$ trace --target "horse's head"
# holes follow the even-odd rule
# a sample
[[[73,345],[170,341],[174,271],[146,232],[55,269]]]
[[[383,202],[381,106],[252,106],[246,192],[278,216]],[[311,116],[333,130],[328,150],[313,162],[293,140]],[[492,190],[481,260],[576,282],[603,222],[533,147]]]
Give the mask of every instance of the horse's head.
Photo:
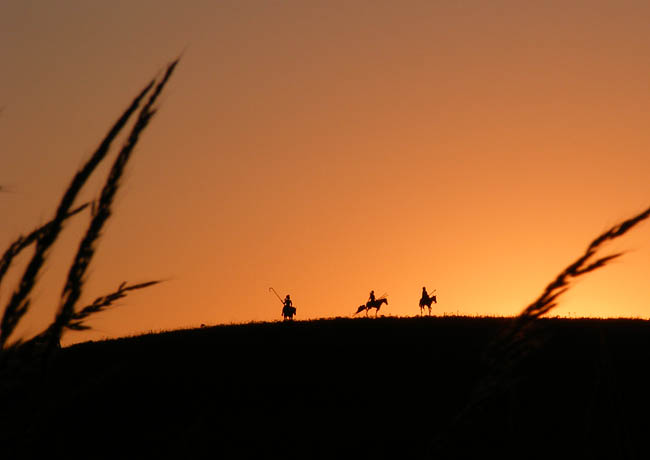
[[[431,298],[434,303],[437,303],[437,298],[434,294],[432,297],[431,295]]]

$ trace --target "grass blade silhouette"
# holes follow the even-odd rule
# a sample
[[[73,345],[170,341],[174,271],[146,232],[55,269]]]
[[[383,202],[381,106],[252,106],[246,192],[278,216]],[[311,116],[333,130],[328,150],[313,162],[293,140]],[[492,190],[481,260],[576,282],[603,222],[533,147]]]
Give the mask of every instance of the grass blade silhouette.
[[[7,249],[0,260],[0,285],[13,260],[20,252],[28,247],[35,242],[43,233],[47,231],[49,226],[52,225],[52,221],[51,221],[34,230],[26,236],[19,236]],[[77,214],[86,208],[90,203],[86,203],[71,211],[66,215],[66,219]]]
[[[107,295],[96,298],[93,303],[81,309],[80,311],[73,313],[70,322],[65,326],[71,330],[85,330],[89,329],[89,326],[85,325],[83,321],[93,314],[104,310],[108,307],[112,305],[114,301],[118,300],[126,296],[128,291],[136,290],[145,288],[162,282],[162,280],[156,280],[127,286],[125,282],[120,285],[117,290]]]
[[[77,195],[99,163],[105,158],[112,143],[134,113],[140,105],[141,101],[154,85],[153,79],[137,96],[114,124],[91,157],[81,169],[76,173],[61,199],[55,215],[47,229],[37,238],[35,251],[29,263],[24,272],[18,287],[12,295],[6,307],[0,327],[0,349],[1,351],[20,320],[29,309],[30,302],[29,295],[35,285],[38,274],[43,265],[50,247],[54,244],[62,229],[63,223],[71,208]]]
[[[172,74],[178,62],[176,59],[168,66],[164,76],[155,88],[146,104],[142,108],[127,140],[114,162],[101,194],[99,201],[90,224],[81,242],[73,263],[70,269],[66,283],[61,296],[61,303],[54,321],[50,329],[50,341],[58,341],[64,329],[72,320],[74,316],[74,308],[82,292],[85,274],[95,252],[96,243],[100,236],[103,227],[112,214],[112,203],[120,185],[120,179],[138,141],[140,136],[156,112],[153,106]],[[156,282],[143,283],[149,287]]]
[[[126,282],[121,283],[117,290],[103,296],[97,297],[92,303],[73,313],[69,321],[65,326],[66,329],[78,331],[83,331],[91,328],[83,322],[92,315],[103,311],[112,306],[115,301],[125,297],[129,291],[141,289],[163,282],[163,280],[155,280],[128,286]],[[57,336],[54,330],[55,325],[53,322],[47,329],[34,337],[29,341],[42,343],[48,341]]]
[[[522,311],[514,321],[512,325],[492,347],[487,358],[491,366],[503,360],[508,367],[509,356],[513,357],[520,354],[519,348],[525,339],[528,328],[534,325],[536,320],[544,315],[557,306],[557,299],[569,289],[573,280],[599,269],[623,255],[623,253],[617,253],[595,258],[597,254],[606,243],[622,236],[635,226],[650,217],[650,207],[642,212],[612,227],[593,240],[582,255],[558,274],[554,280],[548,284],[540,296]]]
[[[598,253],[606,243],[622,236],[637,225],[650,217],[650,207],[642,212],[612,227],[594,239],[588,246],[584,253],[562,271],[546,286],[541,295],[524,309],[487,349],[483,357],[485,368],[489,370],[477,384],[468,402],[453,420],[449,429],[439,435],[433,444],[431,453],[435,455],[446,452],[451,448],[446,445],[455,436],[464,437],[469,430],[467,424],[471,423],[474,416],[480,412],[494,396],[508,389],[513,382],[512,375],[517,365],[534,349],[539,346],[543,339],[535,330],[540,318],[557,306],[558,298],[570,288],[574,280],[605,266],[610,262],[620,257],[624,253],[618,253],[597,257]]]

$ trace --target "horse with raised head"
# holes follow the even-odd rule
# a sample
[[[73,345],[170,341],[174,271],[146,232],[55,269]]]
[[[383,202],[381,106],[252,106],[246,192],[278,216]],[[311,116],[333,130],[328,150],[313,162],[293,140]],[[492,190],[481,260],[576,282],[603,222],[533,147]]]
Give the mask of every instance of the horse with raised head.
[[[368,315],[368,311],[372,308],[376,309],[376,316],[382,304],[388,304],[387,298],[383,297],[382,297],[373,301],[369,300],[366,304],[362,305],[359,306],[355,314],[355,315],[365,310],[366,312],[366,316]]]
[[[431,295],[426,298],[422,297],[419,302],[419,306],[421,311],[421,316],[423,315],[424,307],[428,307],[428,311],[429,317],[431,314],[431,307],[432,303],[437,303],[436,295]]]

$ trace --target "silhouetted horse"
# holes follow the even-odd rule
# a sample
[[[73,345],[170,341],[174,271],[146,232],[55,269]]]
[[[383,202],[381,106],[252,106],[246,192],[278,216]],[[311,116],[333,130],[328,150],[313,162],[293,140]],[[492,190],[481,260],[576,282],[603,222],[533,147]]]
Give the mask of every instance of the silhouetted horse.
[[[296,308],[292,306],[284,306],[282,310],[282,313],[284,320],[290,319],[288,320],[293,320],[293,317],[296,313]]]
[[[419,306],[421,310],[421,317],[425,306],[428,307],[429,315],[430,317],[431,313],[431,304],[433,303],[437,303],[436,296],[437,295],[433,295],[428,297],[428,299],[422,298],[420,299]]]
[[[376,308],[376,317],[380,308],[383,303],[388,304],[388,302],[386,298],[380,298],[373,301],[369,301],[364,305],[359,306],[357,311],[355,315],[359,313],[364,310],[366,311],[366,316],[368,315],[368,311],[372,308]]]

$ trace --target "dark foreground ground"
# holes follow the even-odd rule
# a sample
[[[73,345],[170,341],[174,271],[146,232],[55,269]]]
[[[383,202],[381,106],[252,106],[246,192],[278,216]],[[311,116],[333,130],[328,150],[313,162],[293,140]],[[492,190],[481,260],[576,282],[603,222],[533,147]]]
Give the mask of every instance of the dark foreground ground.
[[[0,433],[1,458],[51,457],[124,458],[171,456],[186,458],[333,458],[490,458],[494,453],[500,458],[650,458],[650,322],[631,320],[544,320],[539,346],[513,367],[508,377],[500,380],[482,405],[472,404],[474,391],[489,388],[490,368],[480,360],[489,342],[508,324],[505,318],[417,318],[341,319],[288,323],[269,323],[204,328],[77,345],[61,350],[44,372],[31,369],[15,379],[5,378],[2,388]]]

